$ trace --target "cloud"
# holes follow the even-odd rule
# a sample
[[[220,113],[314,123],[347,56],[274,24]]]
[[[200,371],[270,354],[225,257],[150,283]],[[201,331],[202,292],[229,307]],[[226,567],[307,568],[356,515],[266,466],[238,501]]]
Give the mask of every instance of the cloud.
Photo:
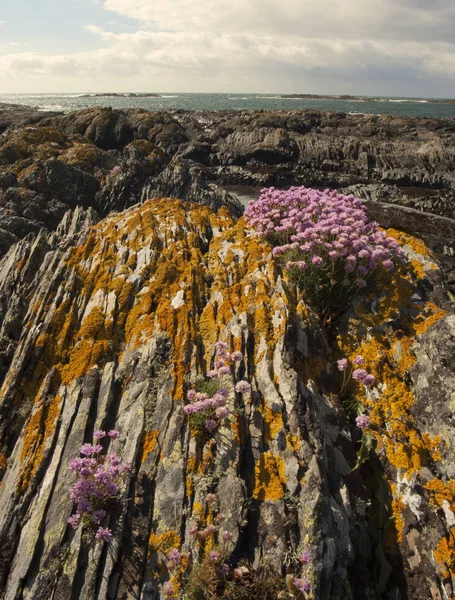
[[[65,77],[79,83],[78,89],[84,89],[89,79],[109,88],[109,81],[123,82],[122,89],[166,91],[299,91],[343,93],[390,93],[420,95],[430,94],[430,83],[455,90],[455,46],[452,33],[455,23],[455,2],[449,0],[380,0],[225,0],[115,0],[100,0],[100,4],[111,14],[138,20],[138,31],[117,33],[94,24],[85,25],[85,29],[99,40],[100,47],[93,51],[51,55],[28,52],[0,55],[0,75]]]

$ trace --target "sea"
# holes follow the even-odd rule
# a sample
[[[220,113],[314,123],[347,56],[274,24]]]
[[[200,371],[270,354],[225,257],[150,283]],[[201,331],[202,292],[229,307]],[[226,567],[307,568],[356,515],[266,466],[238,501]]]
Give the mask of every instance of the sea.
[[[357,99],[346,99],[335,96],[319,98],[306,98],[284,97],[278,94],[171,93],[170,93],[161,93],[156,97],[140,95],[119,94],[114,96],[94,94],[0,94],[0,102],[33,106],[42,111],[59,111],[68,112],[94,106],[109,106],[120,109],[127,108],[140,108],[150,111],[173,109],[198,110],[272,110],[313,109],[332,112],[355,114],[385,114],[398,116],[444,118],[455,118],[455,102],[431,98],[365,97]]]

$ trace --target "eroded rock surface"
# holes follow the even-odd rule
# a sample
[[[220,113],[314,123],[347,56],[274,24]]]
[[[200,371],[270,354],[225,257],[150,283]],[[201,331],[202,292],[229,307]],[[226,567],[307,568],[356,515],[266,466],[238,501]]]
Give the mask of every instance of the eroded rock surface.
[[[321,323],[271,255],[271,250],[223,207],[215,213],[209,206],[155,199],[100,221],[91,208],[70,211],[53,234],[31,234],[13,246],[0,262],[1,387],[0,398],[1,487],[0,492],[0,587],[4,600],[61,598],[160,599],[162,584],[170,578],[165,558],[173,547],[189,552],[196,563],[206,551],[189,532],[192,522],[210,523],[211,516],[205,493],[216,493],[233,539],[229,548],[232,567],[247,559],[252,565],[271,564],[282,576],[284,598],[291,598],[285,577],[299,574],[298,553],[306,547],[312,557],[305,569],[314,599],[446,598],[454,595],[455,549],[453,542],[455,506],[453,372],[455,344],[455,320],[435,258],[421,241],[397,230],[388,230],[405,249],[407,263],[369,288],[335,324]],[[68,461],[98,428],[119,430],[121,458],[133,465],[126,499],[109,518],[115,537],[110,545],[90,545],[78,529],[75,533],[66,523],[73,507],[68,493],[75,477],[67,470]],[[211,368],[216,340],[222,340],[245,356],[234,377],[252,382],[252,397],[234,393],[233,380],[228,402],[231,415],[213,437],[202,442],[192,435],[182,406],[191,379]],[[362,354],[376,382],[372,391],[359,392],[370,410],[374,443],[366,461],[356,467],[361,435],[347,405],[340,400],[341,377],[335,360]],[[174,577],[175,588],[185,595],[185,581]]]
[[[212,112],[121,110],[97,107],[63,115],[48,115],[24,107],[0,107],[0,131],[6,130],[0,141],[0,252],[4,252],[14,241],[44,225],[50,229],[55,228],[65,211],[78,205],[94,207],[103,217],[112,210],[122,210],[140,201],[164,195],[202,202],[216,208],[226,203],[236,215],[241,214],[241,205],[222,187],[238,185],[254,187],[304,185],[308,187],[336,188],[376,203],[389,203],[454,219],[455,124],[453,120],[404,118],[381,115],[350,115],[307,110],[267,112],[259,111],[216,111]],[[443,239],[450,255],[454,251],[452,239]]]

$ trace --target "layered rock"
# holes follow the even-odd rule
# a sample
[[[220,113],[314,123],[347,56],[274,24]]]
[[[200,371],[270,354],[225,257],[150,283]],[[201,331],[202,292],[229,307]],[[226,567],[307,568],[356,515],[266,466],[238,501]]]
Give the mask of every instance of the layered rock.
[[[148,112],[136,109],[122,111],[96,107],[64,115],[53,115],[24,108],[2,105],[0,112],[0,131],[6,130],[0,140],[0,256],[18,239],[43,227],[53,231],[68,209],[78,206],[93,207],[101,216],[130,207],[140,201],[167,196],[203,203],[215,209],[226,205],[237,217],[242,211],[241,204],[229,190],[231,186],[280,186],[300,185],[337,188],[356,195],[375,205],[394,203],[396,208],[372,209],[387,225],[391,211],[396,220],[410,222],[409,211],[400,212],[403,208],[454,219],[454,150],[455,126],[452,120],[402,118],[380,115],[345,115],[305,110],[268,112],[248,111],[189,112],[185,111]],[[425,232],[418,224],[431,222],[417,215],[412,218],[412,233],[429,234],[427,241],[436,253],[451,284],[455,279],[453,272],[453,237]],[[429,228],[438,228],[437,219]]]
[[[153,200],[100,221],[90,208],[69,213],[54,234],[31,235],[13,246],[0,263],[1,298],[2,384],[0,395],[0,428],[2,483],[0,491],[0,584],[4,600],[63,598],[160,598],[163,583],[170,578],[185,598],[185,575],[169,573],[166,557],[174,547],[189,552],[195,565],[216,541],[201,545],[190,533],[191,522],[210,523],[213,516],[205,495],[215,493],[232,539],[229,551],[231,568],[247,560],[251,568],[270,563],[282,580],[281,598],[297,597],[291,581],[302,572],[297,554],[307,548],[312,560],[303,569],[311,584],[310,598],[442,598],[454,595],[454,511],[453,382],[454,320],[435,259],[420,241],[398,231],[388,230],[402,245],[408,258],[404,267],[370,287],[336,323],[321,323],[272,257],[270,248],[227,211],[173,200]],[[75,477],[67,470],[68,462],[98,428],[119,430],[121,458],[134,466],[128,479],[126,499],[109,516],[114,538],[109,545],[91,544],[79,529],[74,533],[66,523],[73,507],[68,493]],[[193,435],[183,408],[190,382],[210,369],[218,339],[244,354],[244,361],[235,371],[228,399],[230,416],[214,434],[201,440]],[[359,462],[360,435],[348,406],[341,401],[341,378],[335,360],[361,353],[376,380],[373,392],[360,392],[362,401],[371,406],[371,448]],[[253,386],[251,397],[234,393],[234,379],[247,379]]]

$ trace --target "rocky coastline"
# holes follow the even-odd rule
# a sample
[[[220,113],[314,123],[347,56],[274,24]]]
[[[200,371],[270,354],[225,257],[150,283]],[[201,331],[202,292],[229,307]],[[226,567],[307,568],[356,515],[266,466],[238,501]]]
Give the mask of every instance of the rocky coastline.
[[[452,294],[455,290],[455,121],[300,111],[272,112],[232,111],[212,112],[117,110],[98,107],[68,114],[50,114],[5,104],[0,107],[0,563],[0,596],[5,600],[167,600],[250,600],[438,600],[455,597],[455,317]],[[402,255],[399,265],[373,279],[336,318],[318,312],[276,257],[270,241],[254,235],[243,215],[241,196],[256,195],[258,188],[300,186],[336,189],[363,199],[369,217],[385,228]],[[124,492],[119,501],[106,502],[97,522],[103,529],[95,541],[89,526],[72,529],[75,477],[67,464],[80,465],[79,452],[112,452],[111,437],[116,439],[115,451],[128,466],[123,476]],[[201,429],[188,408],[192,392],[203,401],[217,397],[224,416]],[[363,364],[371,380],[369,389],[344,381],[346,365]],[[213,387],[214,368],[228,378],[223,394]],[[352,403],[370,412],[359,425]],[[89,443],[101,440],[97,451]]]

